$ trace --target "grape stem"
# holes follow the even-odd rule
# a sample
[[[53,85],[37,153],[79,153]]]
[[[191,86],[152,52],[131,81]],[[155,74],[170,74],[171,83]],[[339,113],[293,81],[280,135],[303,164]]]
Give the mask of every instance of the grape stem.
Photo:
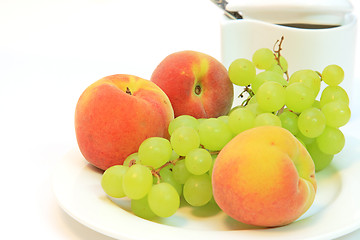
[[[243,91],[242,91],[238,97],[238,98],[242,98],[244,97],[244,93],[248,93],[249,94],[248,98],[243,101],[241,105],[242,107],[243,105],[243,107],[247,105],[251,98],[255,95],[251,88],[250,89],[250,85],[248,86],[246,86]]]
[[[183,159],[186,157],[181,156],[176,159],[165,163],[165,164],[161,166],[157,169],[152,168],[151,172],[153,176],[155,176],[157,179],[157,184],[160,183],[161,179],[161,177],[159,173],[160,173],[161,169],[162,169],[167,166],[171,164],[175,165],[178,161]]]
[[[280,58],[281,54],[282,46],[281,46],[284,40],[284,36],[282,36],[281,39],[276,41],[273,47],[273,51],[275,56],[276,61],[277,59],[278,64],[281,68],[283,71],[283,68],[280,63]],[[289,78],[288,71],[283,72],[286,74],[287,80],[288,82]]]
[[[320,77],[320,81],[322,81],[322,74],[320,72],[316,71],[315,71],[319,76]]]

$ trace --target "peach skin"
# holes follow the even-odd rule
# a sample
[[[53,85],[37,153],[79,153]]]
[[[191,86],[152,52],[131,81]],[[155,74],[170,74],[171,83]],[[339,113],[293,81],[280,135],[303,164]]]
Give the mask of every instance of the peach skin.
[[[181,51],[169,55],[157,66],[152,75],[150,80],[157,84],[168,96],[173,106],[175,117],[182,115],[190,115],[199,118],[210,118],[228,114],[233,103],[233,85],[229,78],[227,70],[218,60],[204,53],[193,51]]]
[[[76,136],[79,148],[85,159],[95,166],[104,170],[113,165],[122,164],[127,156],[137,151],[140,144],[147,138],[156,136],[170,138],[167,130],[169,122],[174,118],[172,106],[166,94],[157,86],[153,82],[135,76],[122,74],[117,74],[102,78],[89,86],[85,90],[81,95],[76,106],[75,115],[75,128]]]
[[[288,130],[274,126],[263,126],[247,130],[234,137],[220,152],[217,158],[213,169],[212,178],[214,198],[221,209],[231,217],[241,222],[252,225],[270,227],[286,225],[294,221],[307,211],[314,201],[316,190],[315,169],[313,161],[305,148]]]

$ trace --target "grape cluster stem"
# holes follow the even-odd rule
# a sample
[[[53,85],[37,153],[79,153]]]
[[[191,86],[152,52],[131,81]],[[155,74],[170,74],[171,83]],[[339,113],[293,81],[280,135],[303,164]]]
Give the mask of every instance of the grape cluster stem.
[[[238,97],[238,98],[242,98],[244,97],[244,93],[248,93],[249,95],[247,99],[242,102],[241,106],[243,106],[243,107],[247,105],[251,98],[255,95],[251,88],[249,87],[251,86],[246,86],[243,91],[242,91]]]
[[[281,68],[282,69],[283,69],[280,63],[280,59],[282,47],[282,44],[284,40],[284,36],[282,36],[281,39],[276,41],[273,47],[273,51],[275,56],[276,61],[277,59],[278,64]],[[286,74],[287,80],[287,81],[289,80],[289,76],[288,71],[283,72]]]

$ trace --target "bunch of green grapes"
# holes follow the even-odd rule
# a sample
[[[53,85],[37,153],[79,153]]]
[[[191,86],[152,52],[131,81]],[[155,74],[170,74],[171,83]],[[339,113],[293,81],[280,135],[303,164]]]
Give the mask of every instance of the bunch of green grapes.
[[[244,92],[248,93],[246,100],[239,106],[234,108],[229,115],[229,125],[232,131],[236,134],[250,128],[262,125],[277,125],[287,129],[305,145],[315,164],[316,171],[320,171],[330,164],[334,156],[342,150],[345,144],[345,137],[339,128],[343,126],[350,120],[351,112],[349,106],[349,98],[345,90],[339,84],[344,80],[344,71],[339,65],[328,65],[321,73],[310,69],[297,70],[290,77],[287,71],[288,65],[286,59],[280,55],[280,51],[272,51],[266,47],[258,50],[253,54],[252,61],[242,58],[236,59],[229,67],[229,78],[236,85],[244,87]],[[324,90],[320,93],[322,83],[326,85]]]
[[[131,201],[131,209],[134,214],[143,218],[150,219],[156,217],[168,217],[173,215],[178,209],[180,205],[180,201],[185,201],[190,205],[195,207],[207,205],[210,201],[214,203],[213,199],[211,177],[213,164],[219,151],[232,139],[234,135],[227,123],[227,116],[223,116],[219,118],[201,119],[197,119],[188,115],[183,115],[174,119],[169,125],[170,140],[158,137],[151,137],[142,142],[137,152],[132,154],[126,158],[123,164],[110,167],[104,172],[101,182],[102,187],[106,194],[112,197],[117,198],[128,197]]]

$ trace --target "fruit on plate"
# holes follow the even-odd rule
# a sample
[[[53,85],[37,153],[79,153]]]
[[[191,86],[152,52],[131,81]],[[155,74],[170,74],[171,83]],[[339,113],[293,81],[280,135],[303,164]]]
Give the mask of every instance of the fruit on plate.
[[[117,74],[102,78],[89,86],[85,90],[80,97],[77,103],[75,113],[75,129],[77,141],[81,152],[87,161],[99,168],[105,170],[111,166],[122,164],[125,159],[131,154],[137,152],[140,145],[144,140],[150,137],[162,137],[169,138],[168,127],[170,122],[174,117],[172,106],[167,96],[157,85],[152,82],[133,75]]]
[[[152,73],[151,80],[155,83],[168,95],[174,110],[175,117],[182,115],[190,115],[196,118],[207,118],[216,117],[227,114],[232,106],[233,102],[233,85],[229,78],[227,70],[218,60],[206,54],[199,52],[187,50],[173,53],[166,57],[156,68]]]
[[[286,225],[294,221],[307,211],[314,201],[317,186],[316,184],[314,163],[306,149],[288,130],[275,126],[261,126],[244,131],[235,137],[220,151],[213,168],[212,179],[214,199],[222,210],[234,219],[247,224],[270,227]]]

